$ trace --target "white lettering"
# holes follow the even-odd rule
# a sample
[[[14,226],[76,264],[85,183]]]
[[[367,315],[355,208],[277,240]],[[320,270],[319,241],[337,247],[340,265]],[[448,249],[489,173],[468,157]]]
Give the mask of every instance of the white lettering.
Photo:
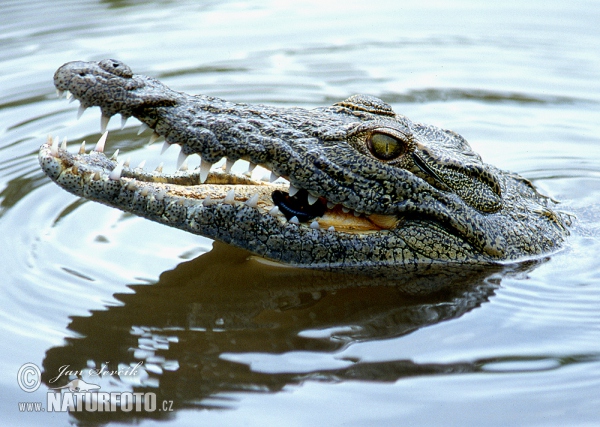
[[[120,396],[120,404],[121,410],[125,412],[129,412],[133,410],[134,401],[133,400],[133,394],[130,392],[122,392]]]
[[[115,412],[117,409],[117,403],[120,402],[120,397],[121,393],[116,392],[112,392],[111,394],[110,392],[110,400],[111,404],[110,409],[111,412]]]
[[[62,394],[62,402],[61,409],[59,409],[63,412],[71,411],[75,411],[76,409],[76,405],[74,395],[73,393],[66,393]],[[81,407],[76,410],[81,410]]]
[[[42,404],[41,402],[20,402],[18,403],[19,411],[22,412],[39,412],[43,411]]]
[[[143,411],[148,412],[153,412],[157,410],[157,404],[156,393],[150,392],[146,393],[138,392],[79,392],[75,393],[66,391],[61,393],[57,392],[47,392],[46,408],[46,412],[115,412],[119,411],[128,412],[134,411],[139,412]],[[39,411],[32,406],[30,409],[27,403],[19,403],[19,410],[23,412]],[[41,401],[39,404],[41,409]]]
[[[144,394],[140,392],[135,392],[137,393],[133,393],[134,397],[135,404],[135,408],[136,412],[140,412],[142,410],[143,398]]]
[[[62,395],[60,392],[56,393],[52,392],[48,392],[47,395],[47,402],[46,407],[48,412],[51,412],[60,411],[61,405],[61,399]]]
[[[70,365],[64,365],[59,368],[59,374],[55,377],[49,380],[48,382],[52,384],[54,383],[64,375],[68,376],[71,375],[75,376],[79,376],[81,375],[81,371],[74,370],[74,371],[69,370]]]
[[[89,412],[94,412],[98,411],[98,402],[94,395],[96,394],[95,392],[93,396],[91,393],[85,393],[85,410]]]
[[[103,377],[107,375],[123,377],[124,376],[134,376],[138,374],[138,369],[142,366],[144,362],[142,361],[131,367],[115,370],[111,370],[107,369],[108,363],[102,365],[100,369],[93,368],[88,371],[89,376],[94,377],[92,376]]]
[[[97,408],[98,412],[109,412],[111,407],[110,402],[111,394],[103,392],[98,392],[100,393],[96,393],[96,396],[98,401]]]
[[[154,412],[156,409],[157,404],[156,399],[156,393],[151,393],[149,392],[144,395],[144,410],[147,412]]]

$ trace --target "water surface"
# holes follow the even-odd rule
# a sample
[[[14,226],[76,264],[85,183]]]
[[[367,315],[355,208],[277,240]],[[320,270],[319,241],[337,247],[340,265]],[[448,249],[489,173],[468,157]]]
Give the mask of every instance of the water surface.
[[[3,276],[1,292],[0,409],[9,425],[51,425],[119,423],[191,425],[596,425],[600,420],[600,283],[599,252],[600,157],[599,6],[590,1],[505,2],[494,4],[466,1],[371,2],[101,1],[62,2],[11,1],[3,3],[0,25],[0,254]],[[77,106],[55,97],[52,74],[64,61],[120,58],[137,72],[158,77],[174,89],[223,97],[232,101],[311,107],[331,104],[359,92],[381,97],[411,119],[450,128],[462,134],[488,163],[521,173],[577,217],[566,249],[539,262],[465,274],[453,291],[427,297],[407,297],[387,281],[269,267],[247,259],[247,253],[75,198],[49,182],[37,165],[37,150],[48,134],[67,136],[74,144],[99,138],[100,112],[91,108],[77,121]],[[44,401],[53,374],[62,366],[123,368],[144,361],[140,376],[102,379],[102,391],[149,390],[174,403],[174,412],[101,414],[19,413],[17,402]],[[139,135],[133,119],[124,130],[115,118],[110,124],[109,148],[153,167],[164,161],[166,170],[175,168],[176,150],[160,155],[160,143],[147,147],[148,134]],[[33,394],[22,392],[16,381],[17,370],[28,361],[43,369],[44,384]]]

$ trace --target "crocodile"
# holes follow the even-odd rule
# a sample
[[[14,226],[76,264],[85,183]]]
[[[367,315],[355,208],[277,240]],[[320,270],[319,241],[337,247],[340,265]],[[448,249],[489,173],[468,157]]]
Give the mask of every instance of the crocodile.
[[[89,107],[101,107],[101,137],[93,149],[69,151],[66,140],[49,137],[39,150],[39,162],[44,172],[61,187],[74,194],[173,227],[243,248],[263,259],[295,266],[334,270],[346,268],[369,269],[391,268],[411,271],[449,265],[493,265],[543,257],[560,249],[566,241],[571,217],[555,209],[556,202],[537,191],[533,184],[522,176],[486,164],[459,133],[417,122],[395,112],[387,102],[369,95],[355,95],[332,105],[313,109],[242,104],[210,96],[185,94],[171,89],[155,78],[136,74],[124,62],[108,59],[96,62],[75,61],[62,65],[53,76],[57,92],[80,102],[79,115]],[[116,155],[105,155],[106,128],[111,117],[119,113],[124,121],[133,116],[152,131],[151,142],[163,136],[165,149],[175,144],[180,147],[175,173],[165,173],[160,165],[155,171],[133,166]],[[246,174],[233,173],[231,168],[238,159],[248,161],[249,168]],[[270,179],[254,179],[251,173],[257,165],[270,171]],[[200,155],[200,165],[193,169],[188,166],[188,155]]]

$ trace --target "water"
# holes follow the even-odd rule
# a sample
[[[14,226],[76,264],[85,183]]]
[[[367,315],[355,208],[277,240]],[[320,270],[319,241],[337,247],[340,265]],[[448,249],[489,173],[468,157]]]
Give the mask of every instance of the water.
[[[3,277],[0,293],[0,409],[8,425],[49,425],[122,423],[190,425],[597,425],[600,421],[600,286],[599,249],[600,157],[599,4],[589,1],[504,2],[497,4],[464,1],[348,2],[122,1],[42,2],[3,2],[0,26],[0,254]],[[37,164],[37,149],[49,133],[94,143],[99,135],[99,111],[89,110],[77,122],[76,107],[56,98],[51,78],[56,68],[69,60],[96,60],[109,57],[123,60],[137,72],[155,76],[177,90],[220,96],[233,101],[310,107],[330,104],[358,92],[381,97],[412,119],[452,129],[464,135],[488,163],[519,172],[577,216],[567,249],[540,263],[467,275],[453,293],[425,298],[405,297],[387,284],[355,283],[357,278],[273,268],[246,259],[246,253],[199,238],[72,197],[45,179]],[[45,401],[50,381],[65,364],[76,370],[95,368],[125,369],[143,361],[138,377],[87,379],[107,391],[146,390],[173,404],[174,412],[135,413],[20,413],[17,403]],[[110,124],[109,151],[118,148],[135,162],[147,158],[150,168],[162,162],[174,170],[176,154],[146,144],[148,135],[137,136],[135,122],[121,132],[116,119]],[[29,361],[44,370],[44,383],[33,394],[22,391],[15,380],[20,367]]]

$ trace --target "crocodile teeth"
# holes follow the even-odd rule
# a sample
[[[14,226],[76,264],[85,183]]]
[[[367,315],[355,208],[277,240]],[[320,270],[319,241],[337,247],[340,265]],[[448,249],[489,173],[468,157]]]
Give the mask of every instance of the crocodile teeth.
[[[280,212],[279,208],[278,206],[274,206],[269,212],[270,215],[275,216],[279,214]]]
[[[181,169],[181,167],[186,161],[188,157],[188,155],[184,153],[183,148],[182,148],[178,156],[177,163],[177,169]]]
[[[142,123],[137,133],[137,135],[141,135],[144,131],[148,129],[150,127],[147,124],[143,123]]]
[[[336,231],[334,226],[330,226],[328,229],[328,231],[334,232],[335,231]]]
[[[73,96],[71,92],[67,90],[68,91],[65,91],[67,101],[68,100],[70,100]]]
[[[111,157],[110,160],[117,161],[119,152],[119,149],[117,149]]]
[[[104,150],[108,132],[106,131],[105,131],[100,138],[97,143],[94,149],[94,151],[99,152],[103,152]]]
[[[225,169],[224,169],[227,174],[231,173],[231,169],[233,166],[235,162],[227,158],[226,161],[225,165]]]
[[[120,179],[123,168],[123,163],[118,163],[116,167],[113,169],[109,175],[109,179],[114,180],[118,180]]]
[[[80,105],[78,109],[77,115],[77,119],[79,120],[83,114],[86,110],[86,109],[88,109],[81,104]]]
[[[148,145],[150,145],[154,143],[160,136],[158,133],[155,132],[154,131],[150,137]]]
[[[63,96],[64,92],[63,90],[56,89],[56,93],[58,98],[61,98]]]
[[[124,165],[124,167],[129,168],[130,166],[131,158],[129,157],[125,160]]]
[[[315,220],[311,222],[310,227],[312,229],[320,229],[320,224]]]
[[[85,154],[86,147],[85,144],[85,139],[84,142],[83,140],[79,149],[79,154],[81,155]]]
[[[359,217],[361,214],[360,212],[356,211],[353,212],[353,213],[355,217]]]
[[[350,209],[346,207],[342,207],[342,211],[345,213],[349,213],[350,211]]]
[[[257,166],[255,163],[249,162],[248,170],[244,173],[245,176],[250,177],[251,177],[252,173],[256,167]]]
[[[67,149],[67,138],[65,137],[62,142],[61,145],[61,150],[66,151]]]
[[[172,145],[165,140],[161,149],[161,155],[165,153],[167,149]]]
[[[58,154],[59,143],[58,145],[59,139],[58,135],[57,137],[56,137],[52,140],[51,149],[51,153],[54,157],[55,156]],[[48,138],[51,139],[51,137]]]
[[[167,194],[166,190],[162,189],[155,195],[156,200],[160,201],[164,200],[164,198]]]
[[[291,197],[295,196],[299,190],[299,189],[291,185],[290,186],[288,192]]]
[[[224,200],[223,199],[223,203],[232,204],[235,200],[235,193],[234,189],[231,189],[227,194]]]
[[[136,169],[143,169],[145,167],[146,161],[147,160],[142,160],[139,164]]]
[[[307,198],[309,205],[314,205],[318,199],[318,197],[316,197],[308,193]]]
[[[211,196],[207,196],[203,201],[203,203],[202,201],[203,206],[208,206],[214,203],[210,197]]]
[[[200,180],[201,184],[205,183],[208,177],[212,164],[202,159],[201,158],[200,173]]]
[[[335,205],[333,202],[327,201],[327,207],[328,209],[332,209],[336,206]]]
[[[155,172],[160,174],[161,172],[162,174],[163,168],[163,164],[162,162],[156,167]]]
[[[101,133],[107,132],[106,131],[111,117],[103,114],[101,116]]]
[[[122,131],[125,127],[129,118],[129,117],[122,115],[121,118],[121,129]]]
[[[289,223],[297,224],[301,224],[300,223],[298,219],[297,216],[292,216],[294,217],[290,218]]]
[[[186,157],[178,168],[179,171],[187,171],[189,167],[188,168],[188,164],[187,157]]]
[[[259,199],[259,195],[258,194],[254,194],[245,202],[247,206],[254,208],[257,207],[257,203]]]
[[[279,178],[279,176],[273,172],[271,172],[270,179],[270,183],[273,183],[275,181]]]

